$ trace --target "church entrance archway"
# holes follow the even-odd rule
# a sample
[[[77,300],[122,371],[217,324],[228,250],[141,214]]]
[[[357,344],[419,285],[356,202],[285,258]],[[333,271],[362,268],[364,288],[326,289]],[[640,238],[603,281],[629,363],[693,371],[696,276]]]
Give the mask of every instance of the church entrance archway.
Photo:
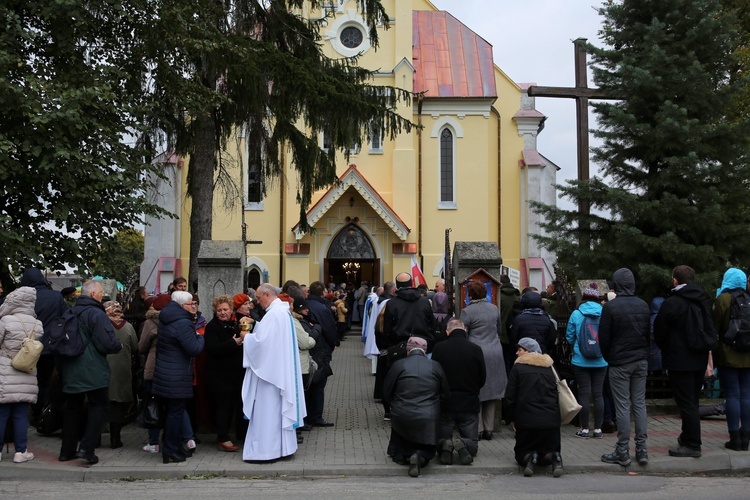
[[[334,238],[328,250],[327,256],[324,261],[324,274],[327,283],[351,283],[358,288],[363,280],[371,284],[379,281],[380,271],[380,261],[376,256],[372,242],[366,233],[357,224],[348,224]]]

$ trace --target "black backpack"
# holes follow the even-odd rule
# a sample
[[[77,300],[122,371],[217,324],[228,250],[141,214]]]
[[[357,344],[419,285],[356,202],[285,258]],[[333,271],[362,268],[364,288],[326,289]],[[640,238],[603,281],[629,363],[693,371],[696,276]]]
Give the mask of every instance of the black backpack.
[[[750,351],[750,299],[744,290],[732,292],[729,327],[723,338],[724,342],[736,351],[745,352]]]
[[[48,344],[50,351],[54,354],[64,357],[75,357],[80,356],[84,352],[90,341],[84,342],[82,333],[79,327],[78,313],[72,308],[66,311],[51,327],[48,340]]]

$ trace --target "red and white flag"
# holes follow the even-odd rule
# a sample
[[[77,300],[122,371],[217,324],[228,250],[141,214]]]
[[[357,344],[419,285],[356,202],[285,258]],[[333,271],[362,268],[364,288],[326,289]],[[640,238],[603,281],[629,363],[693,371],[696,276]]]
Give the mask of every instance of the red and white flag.
[[[426,280],[419,265],[417,261],[416,256],[412,255],[411,260],[411,271],[412,277],[413,287],[417,287],[421,284],[427,284]]]

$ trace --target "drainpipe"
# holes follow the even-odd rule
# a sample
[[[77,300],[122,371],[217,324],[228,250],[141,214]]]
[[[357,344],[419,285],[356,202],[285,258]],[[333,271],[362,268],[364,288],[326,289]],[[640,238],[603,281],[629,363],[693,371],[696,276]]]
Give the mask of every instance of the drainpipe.
[[[421,91],[417,96],[417,110],[418,114],[417,119],[418,129],[417,127],[418,141],[418,243],[418,247],[420,268],[424,269],[424,259],[422,251],[422,151],[423,147],[422,142],[422,108],[424,95]]]
[[[497,144],[497,166],[498,170],[497,175],[498,175],[497,186],[497,215],[498,219],[497,224],[497,242],[501,257],[503,256],[502,249],[502,158],[501,143],[502,145],[501,132],[502,128],[501,121],[501,117],[498,111],[493,107],[491,107],[493,113],[497,117],[498,121]]]
[[[280,190],[280,209],[279,232],[279,278],[278,282],[279,286],[283,284],[285,280],[284,279],[284,222],[285,200],[285,175],[281,174],[279,186]],[[281,147],[281,162],[284,171],[286,170],[285,155],[285,148]]]

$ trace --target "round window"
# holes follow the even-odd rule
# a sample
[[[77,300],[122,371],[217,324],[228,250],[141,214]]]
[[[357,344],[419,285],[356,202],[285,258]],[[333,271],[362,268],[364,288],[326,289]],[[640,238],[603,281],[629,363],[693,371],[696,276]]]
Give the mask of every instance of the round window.
[[[358,28],[353,26],[348,26],[341,31],[340,38],[342,45],[349,49],[353,49],[360,46],[363,41],[363,35],[362,31]]]

